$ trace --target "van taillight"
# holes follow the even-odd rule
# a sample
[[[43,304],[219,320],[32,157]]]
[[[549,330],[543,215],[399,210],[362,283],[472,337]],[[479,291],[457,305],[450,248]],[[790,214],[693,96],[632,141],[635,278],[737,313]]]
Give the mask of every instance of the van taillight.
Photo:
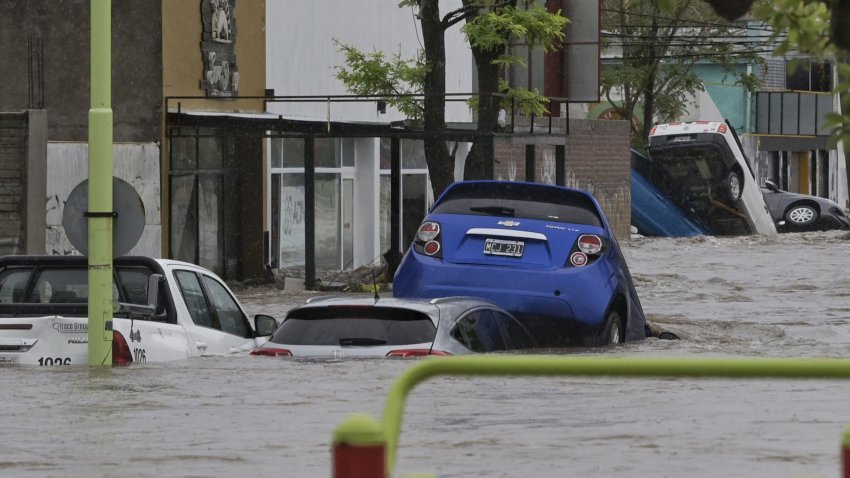
[[[263,356],[292,356],[291,351],[287,349],[266,347],[268,348],[263,348],[257,349],[251,352],[250,351],[250,355]]]
[[[649,134],[649,136],[651,136],[655,134],[657,126],[653,126],[650,131]]]
[[[414,357],[434,355],[439,356],[448,356],[453,354],[444,351],[429,349],[399,349],[397,350],[393,350],[387,353],[385,357]]]
[[[121,366],[128,365],[133,362],[133,358],[132,353],[123,335],[117,331],[113,331],[112,360],[113,365]]]
[[[728,129],[726,124],[720,124],[717,129],[717,132],[720,133],[725,133],[727,130]]]

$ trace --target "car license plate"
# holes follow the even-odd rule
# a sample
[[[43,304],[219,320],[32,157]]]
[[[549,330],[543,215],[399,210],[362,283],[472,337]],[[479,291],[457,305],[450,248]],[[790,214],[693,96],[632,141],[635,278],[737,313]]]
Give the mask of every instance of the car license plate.
[[[485,240],[484,250],[484,254],[505,256],[520,257],[523,255],[524,247],[524,242],[520,241],[513,241],[494,239],[489,238]]]

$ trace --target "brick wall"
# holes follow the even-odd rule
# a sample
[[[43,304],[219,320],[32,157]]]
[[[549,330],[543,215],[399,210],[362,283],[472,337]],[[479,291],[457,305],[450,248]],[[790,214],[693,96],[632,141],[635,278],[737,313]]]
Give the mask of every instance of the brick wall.
[[[0,113],[0,255],[15,254],[20,253],[24,243],[24,227],[22,215],[25,206],[24,197],[24,166],[26,157],[27,137],[26,133],[27,123],[26,113]]]
[[[620,239],[627,239],[630,235],[631,211],[631,196],[629,124],[625,121],[591,120],[571,120],[565,151],[565,185],[592,193],[600,204],[616,236]],[[494,178],[506,180],[526,180],[526,146],[514,144],[496,144]],[[535,181],[555,184],[555,145],[535,145]]]

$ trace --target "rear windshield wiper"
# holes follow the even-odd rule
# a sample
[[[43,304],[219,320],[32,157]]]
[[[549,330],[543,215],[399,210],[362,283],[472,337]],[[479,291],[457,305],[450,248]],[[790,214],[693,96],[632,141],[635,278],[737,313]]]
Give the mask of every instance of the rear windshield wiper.
[[[383,345],[387,344],[385,340],[370,338],[343,338],[339,340],[339,346],[364,346]]]
[[[515,217],[515,209],[507,207],[501,206],[480,206],[478,207],[470,207],[469,209],[474,212],[479,212],[491,215],[508,216]]]

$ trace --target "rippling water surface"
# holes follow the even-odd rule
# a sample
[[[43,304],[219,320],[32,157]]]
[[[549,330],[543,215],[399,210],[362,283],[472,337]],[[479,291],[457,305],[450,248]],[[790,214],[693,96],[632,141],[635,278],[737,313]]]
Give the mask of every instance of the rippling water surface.
[[[416,472],[434,472],[447,477],[522,477],[526,476],[625,477],[647,476],[694,477],[742,476],[787,477],[840,476],[840,438],[850,419],[850,382],[815,380],[729,380],[582,378],[449,378],[432,379],[416,387],[407,401],[395,476]],[[402,360],[299,361],[245,356],[228,356],[100,370],[81,367],[0,369],[1,476],[74,477],[148,476],[153,477],[246,476],[329,477],[331,473],[330,442],[334,428],[354,411],[381,417],[387,392],[394,379],[413,362]],[[682,335],[681,341],[647,341],[594,351],[552,351],[610,356],[723,356],[844,357],[850,355],[850,237],[841,231],[760,237],[667,239],[639,238],[621,242],[646,313],[653,323]],[[237,292],[251,313],[268,312],[279,317],[309,294],[256,286]]]

